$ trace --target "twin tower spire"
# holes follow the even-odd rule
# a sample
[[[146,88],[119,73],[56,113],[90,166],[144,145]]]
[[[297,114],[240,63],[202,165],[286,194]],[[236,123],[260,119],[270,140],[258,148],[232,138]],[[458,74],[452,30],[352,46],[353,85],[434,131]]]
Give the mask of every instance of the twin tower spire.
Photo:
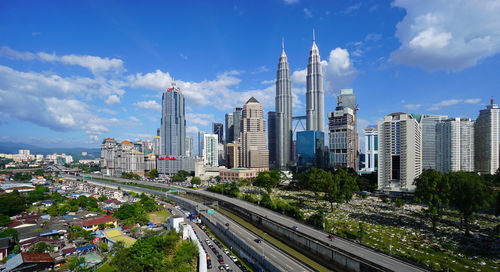
[[[276,166],[281,169],[285,169],[293,161],[292,154],[292,142],[293,138],[292,121],[292,88],[288,60],[284,48],[284,39],[282,39],[282,51],[279,60],[276,82],[276,96],[275,100],[276,108],[276,126],[275,130],[276,148]],[[324,131],[324,101],[323,80],[319,52],[315,42],[315,34],[313,28],[313,44],[310,51],[309,59],[307,68],[306,85],[306,126],[307,130],[315,130]]]

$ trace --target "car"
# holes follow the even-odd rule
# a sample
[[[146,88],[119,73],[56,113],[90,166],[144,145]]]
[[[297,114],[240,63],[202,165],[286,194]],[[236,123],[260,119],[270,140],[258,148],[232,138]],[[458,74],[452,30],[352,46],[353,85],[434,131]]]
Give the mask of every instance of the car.
[[[212,269],[212,267],[211,260],[207,260],[207,267],[208,269]]]
[[[233,262],[237,262],[238,261],[236,257],[232,256],[230,257]]]
[[[225,264],[225,268],[226,270],[230,270],[230,268],[228,264]]]
[[[220,264],[224,264],[224,262],[223,258],[222,258],[218,259],[218,260]]]
[[[329,236],[328,234],[328,238],[332,241],[336,238],[334,236],[330,234]]]
[[[297,231],[298,229],[298,227],[297,226],[293,226],[292,228]]]
[[[229,251],[226,249],[224,249],[224,253],[228,255],[229,255]]]
[[[223,265],[219,265],[218,268],[220,270],[225,270],[224,266]]]
[[[257,238],[253,240],[257,243],[260,243],[262,241],[258,238]]]

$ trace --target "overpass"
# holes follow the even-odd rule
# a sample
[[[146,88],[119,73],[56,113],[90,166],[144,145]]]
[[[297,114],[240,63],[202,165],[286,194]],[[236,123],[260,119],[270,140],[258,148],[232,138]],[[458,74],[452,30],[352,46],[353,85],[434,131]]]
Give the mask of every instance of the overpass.
[[[328,237],[329,233],[322,231],[286,216],[256,205],[236,198],[232,198],[203,190],[195,190],[178,186],[150,182],[134,181],[134,182],[147,185],[165,188],[172,188],[185,190],[189,194],[212,200],[216,200],[219,204],[228,208],[239,215],[243,216],[253,224],[276,236],[283,242],[306,255],[319,263],[335,270],[350,271],[425,271],[426,269],[378,251],[374,249],[337,236],[332,242]],[[131,181],[118,178],[110,178],[115,180],[129,182]]]

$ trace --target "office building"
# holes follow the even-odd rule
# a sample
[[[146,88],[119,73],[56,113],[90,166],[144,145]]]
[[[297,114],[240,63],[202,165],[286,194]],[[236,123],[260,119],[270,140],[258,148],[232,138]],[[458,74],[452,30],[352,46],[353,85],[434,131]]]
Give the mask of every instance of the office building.
[[[378,131],[376,127],[368,127],[364,129],[365,139],[365,165],[362,171],[371,172],[377,171],[378,167]]]
[[[180,170],[191,172],[194,171],[194,158],[186,156],[186,133],[185,106],[184,97],[180,89],[172,82],[172,87],[167,89],[163,94],[162,99],[162,113],[160,134],[161,138],[161,154],[158,158],[157,165],[157,170],[161,176],[171,176],[175,174]]]
[[[218,144],[219,146],[218,139],[218,135],[216,134],[204,134],[204,140],[203,157],[203,161],[205,165],[214,166],[218,166]]]
[[[306,129],[309,131],[315,130],[324,131],[324,101],[323,78],[319,51],[315,41],[314,30],[313,32],[313,44],[310,52],[307,69],[306,84]]]
[[[198,156],[203,157],[204,143],[204,135],[208,133],[205,131],[199,131],[198,134]]]
[[[296,133],[297,141],[297,167],[300,169],[306,169],[312,167],[321,168],[325,168],[325,160],[324,153],[325,155],[324,140],[324,133],[321,131],[301,131]]]
[[[240,163],[241,159],[240,158],[241,150],[241,146],[242,145],[237,142],[234,142],[226,144],[226,166],[228,169],[237,168],[241,167]]]
[[[275,111],[275,125],[272,126],[273,130],[274,144],[273,149],[270,148],[270,153],[271,163],[280,169],[286,169],[291,163],[292,159],[291,154],[293,133],[292,128],[292,85],[290,75],[290,71],[287,56],[284,49],[284,41],[283,43],[277,71],[276,84]],[[311,88],[312,92],[316,88]],[[268,133],[272,133],[270,129]],[[316,78],[315,73],[313,78]]]
[[[436,151],[437,153],[436,144],[436,124],[442,120],[448,119],[448,116],[444,115],[429,115],[425,114],[420,116],[414,115],[421,124],[422,128],[422,166],[423,170],[432,169],[437,169],[436,158]]]
[[[384,120],[378,123],[378,147],[379,151],[378,172],[378,189],[384,191],[407,192],[414,192],[415,188],[414,179],[420,175],[422,171],[422,128],[418,121],[410,114],[398,112],[390,114],[384,117]]]
[[[231,143],[234,141],[234,126],[233,113],[226,113],[225,116],[225,142],[226,144]]]
[[[264,115],[262,105],[252,96],[243,107],[242,111],[241,128],[240,139],[241,137],[241,166],[248,168],[269,168],[269,153],[266,144],[266,136]]]
[[[161,136],[161,155],[166,155],[185,156],[186,123],[185,120],[184,97],[179,88],[175,86],[175,83],[172,83],[172,87],[168,88],[162,95],[162,112],[160,136]]]
[[[349,107],[336,106],[335,112],[328,113],[329,127],[329,147],[330,165],[336,169],[343,168],[352,168],[356,171],[358,167],[357,162],[357,137],[354,110]],[[340,106],[340,99],[339,104]]]
[[[278,151],[277,150],[277,145],[278,137],[276,129],[277,129],[276,124],[276,112],[271,111],[269,112],[268,113],[268,140],[269,158],[269,162],[270,166],[275,167],[276,167],[276,160]]]
[[[495,174],[499,167],[499,109],[498,105],[494,103],[494,99],[492,98],[489,105],[486,106],[486,109],[480,110],[480,114],[476,120],[474,127],[474,133],[475,153],[474,157],[475,171],[485,174]]]
[[[125,140],[119,143],[116,142],[115,139],[107,138],[101,143],[101,155],[100,159],[101,173],[108,176],[120,176],[124,173],[134,173],[143,176],[145,172],[151,170],[152,163],[150,162],[151,158],[148,154],[152,152],[149,151],[146,155],[142,149],[142,145]]]
[[[241,131],[242,131],[241,127],[242,117],[242,110],[244,110],[240,107],[236,107],[232,115],[233,117],[233,137],[230,142],[237,141],[239,140]]]
[[[212,123],[212,134],[217,134],[218,136],[218,141],[219,143],[223,143],[224,141],[224,127],[222,123],[214,123],[216,122]]]
[[[155,138],[153,140],[153,153],[156,155],[160,155],[161,153],[161,136],[155,136]]]
[[[191,136],[186,136],[186,156],[189,157],[194,157],[194,148],[193,137]]]
[[[342,89],[340,90],[340,94],[338,97],[338,106],[343,107],[347,107],[351,109],[355,112],[357,111],[357,106],[356,95],[354,94],[353,89]]]
[[[435,137],[436,135],[436,170],[445,173],[455,171],[474,171],[474,162],[473,158],[474,154],[474,130],[473,128],[474,122],[467,118],[452,118],[448,119],[442,120],[436,124]]]

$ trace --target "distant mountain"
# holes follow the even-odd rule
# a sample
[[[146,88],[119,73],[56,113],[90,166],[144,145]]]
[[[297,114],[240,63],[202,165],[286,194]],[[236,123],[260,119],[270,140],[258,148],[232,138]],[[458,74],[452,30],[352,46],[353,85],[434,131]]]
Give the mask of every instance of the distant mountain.
[[[0,142],[0,153],[17,154],[19,149],[29,149],[31,152],[31,154],[39,154],[48,155],[46,154],[60,153],[58,154],[64,153],[68,155],[72,155],[74,160],[81,159],[91,159],[100,157],[100,148],[59,148],[55,147],[49,148],[41,147],[23,143],[4,142]],[[81,153],[86,152],[89,154],[86,156],[82,156]]]

